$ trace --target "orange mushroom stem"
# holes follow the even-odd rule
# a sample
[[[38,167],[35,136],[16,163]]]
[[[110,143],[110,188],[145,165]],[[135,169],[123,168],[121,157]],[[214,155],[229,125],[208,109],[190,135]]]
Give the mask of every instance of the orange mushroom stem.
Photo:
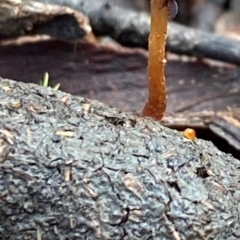
[[[177,11],[177,5],[175,0],[151,0],[151,26],[149,40],[149,50],[148,71],[149,93],[148,100],[143,110],[142,115],[151,117],[157,120],[161,120],[163,116],[166,109],[166,104],[167,96],[166,89],[165,76],[164,69],[166,61],[165,56],[165,50],[167,30],[168,19],[173,18]]]

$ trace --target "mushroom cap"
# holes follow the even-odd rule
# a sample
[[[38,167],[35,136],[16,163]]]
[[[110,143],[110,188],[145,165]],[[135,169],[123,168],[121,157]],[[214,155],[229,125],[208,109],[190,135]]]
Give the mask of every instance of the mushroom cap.
[[[168,17],[169,21],[172,21],[170,20],[174,19],[178,12],[178,5],[176,1],[177,0],[167,0],[168,2],[167,1],[169,14]]]

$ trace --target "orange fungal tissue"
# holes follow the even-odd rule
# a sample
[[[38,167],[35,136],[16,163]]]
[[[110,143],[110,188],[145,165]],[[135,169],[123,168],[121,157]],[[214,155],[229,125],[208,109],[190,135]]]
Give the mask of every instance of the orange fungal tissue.
[[[165,50],[167,30],[167,26],[169,18],[172,19],[176,15],[177,11],[177,5],[175,0],[151,0],[151,26],[149,40],[149,48],[148,71],[148,75],[149,93],[148,100],[143,110],[142,115],[154,118],[156,120],[161,120],[163,116],[166,109],[166,105],[167,95],[166,90],[165,75],[164,70],[166,61],[165,56]]]

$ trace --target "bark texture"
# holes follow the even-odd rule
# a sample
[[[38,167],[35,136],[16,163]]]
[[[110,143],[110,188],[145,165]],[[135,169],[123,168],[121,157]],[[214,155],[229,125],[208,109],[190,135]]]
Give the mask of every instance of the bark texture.
[[[38,1],[10,0],[2,0],[0,3],[0,40],[13,38],[25,35],[47,34],[52,37],[62,40],[69,41],[79,39],[81,39],[90,33],[92,29],[89,24],[88,18],[81,13],[69,8],[65,6],[61,6],[37,2]]]
[[[31,239],[57,240],[62,239],[132,239],[175,239],[239,239],[240,235],[239,203],[240,197],[239,174],[240,164],[236,159],[217,150],[211,143],[197,139],[193,141],[184,138],[180,132],[171,130],[154,121],[131,116],[97,102],[39,86],[1,79],[0,84],[0,207],[0,239],[16,240]]]

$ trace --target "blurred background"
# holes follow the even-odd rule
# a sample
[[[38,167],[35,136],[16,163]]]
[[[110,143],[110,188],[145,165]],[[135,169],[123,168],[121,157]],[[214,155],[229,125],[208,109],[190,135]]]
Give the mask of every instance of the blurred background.
[[[240,0],[177,0],[179,7],[179,11],[178,15],[175,20],[185,25],[186,25],[209,32],[214,32],[218,34],[224,35],[228,35],[229,37],[238,38],[240,39]],[[119,5],[121,5],[128,8],[132,8],[139,11],[149,11],[149,6],[150,0],[131,0],[133,1],[125,0],[111,0]]]

